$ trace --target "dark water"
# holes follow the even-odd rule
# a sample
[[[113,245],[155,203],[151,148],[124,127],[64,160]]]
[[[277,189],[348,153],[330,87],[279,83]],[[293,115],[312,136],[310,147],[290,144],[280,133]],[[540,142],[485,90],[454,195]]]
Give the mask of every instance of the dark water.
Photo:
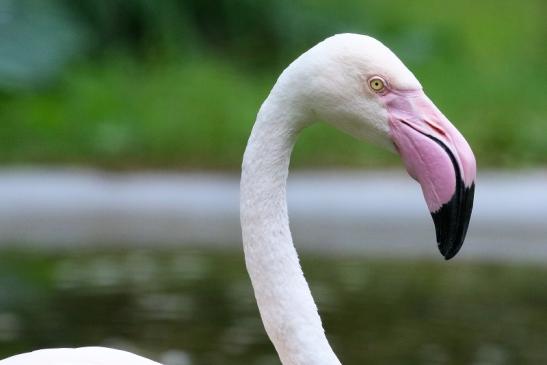
[[[2,251],[0,261],[0,357],[44,347],[102,345],[128,349],[171,365],[240,364],[270,365],[279,363],[261,325],[240,251],[170,250],[141,250],[128,251],[66,252],[57,253]],[[367,260],[356,257],[308,257],[303,258],[304,268],[318,302],[331,343],[344,364],[547,364],[547,269],[535,267],[449,262]]]

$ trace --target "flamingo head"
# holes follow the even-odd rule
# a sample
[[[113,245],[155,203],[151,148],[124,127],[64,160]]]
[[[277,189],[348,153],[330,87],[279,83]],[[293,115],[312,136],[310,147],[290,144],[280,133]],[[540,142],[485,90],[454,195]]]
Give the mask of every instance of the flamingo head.
[[[424,197],[435,224],[438,247],[442,255],[448,260],[457,254],[464,241],[472,210],[476,172],[475,158],[469,145],[460,133],[425,94],[418,80],[387,46],[370,37],[353,34],[340,34],[325,40],[300,57],[303,62],[295,62],[292,68],[299,70],[300,99],[312,118],[320,118],[359,139],[365,139],[399,153],[408,172],[421,186]]]

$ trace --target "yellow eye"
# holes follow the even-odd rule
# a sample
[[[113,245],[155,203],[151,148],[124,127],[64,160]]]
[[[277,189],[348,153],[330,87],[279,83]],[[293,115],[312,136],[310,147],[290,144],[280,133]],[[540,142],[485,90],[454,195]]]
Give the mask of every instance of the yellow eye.
[[[369,81],[369,84],[372,90],[376,92],[380,92],[384,90],[385,86],[385,84],[383,80],[377,77],[373,78]]]

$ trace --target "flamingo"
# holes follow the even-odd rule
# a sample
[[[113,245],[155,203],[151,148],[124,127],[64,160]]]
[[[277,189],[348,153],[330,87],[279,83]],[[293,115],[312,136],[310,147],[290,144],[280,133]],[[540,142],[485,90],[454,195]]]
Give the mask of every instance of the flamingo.
[[[428,208],[434,220],[438,248],[446,260],[458,254],[465,238],[472,210],[476,169],[474,155],[465,139],[425,94],[419,82],[390,49],[372,37],[355,34],[339,34],[324,40],[300,56],[284,70],[259,110],[243,159],[240,191],[240,212],[245,261],[265,329],[284,365],[341,365],[328,342],[314,301],[302,271],[289,228],[286,200],[286,184],[291,152],[300,131],[317,120],[323,120],[359,139],[368,141],[400,154],[409,175],[419,182]],[[155,362],[125,351],[99,347],[86,347],[74,349],[47,349],[14,356],[2,361],[0,365],[107,365],[115,364],[138,365],[160,365]]]

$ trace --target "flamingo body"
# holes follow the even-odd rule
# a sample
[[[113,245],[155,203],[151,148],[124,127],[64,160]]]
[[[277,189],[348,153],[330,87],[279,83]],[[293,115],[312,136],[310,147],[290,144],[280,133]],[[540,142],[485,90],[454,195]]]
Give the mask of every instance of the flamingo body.
[[[39,350],[14,356],[4,360],[0,361],[0,365],[161,365],[161,364],[129,352],[103,347],[83,347],[81,348],[63,348]]]

